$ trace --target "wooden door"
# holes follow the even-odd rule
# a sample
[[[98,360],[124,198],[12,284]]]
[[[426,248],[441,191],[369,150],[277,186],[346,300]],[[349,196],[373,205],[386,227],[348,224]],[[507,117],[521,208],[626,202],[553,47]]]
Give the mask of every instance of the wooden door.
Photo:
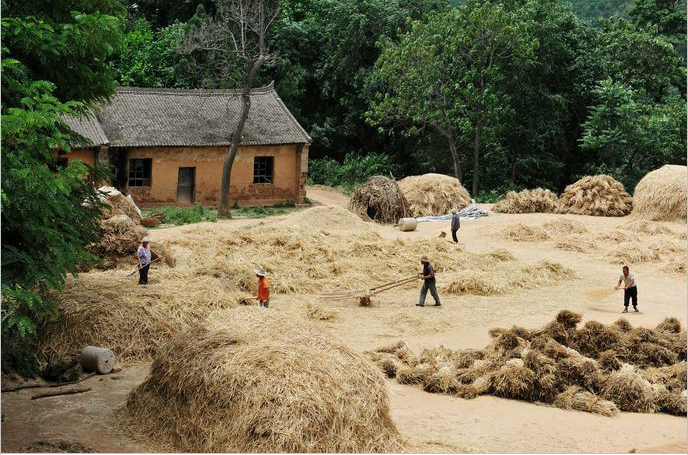
[[[182,204],[193,204],[194,200],[195,178],[195,167],[180,167],[178,173],[177,196],[177,203]]]

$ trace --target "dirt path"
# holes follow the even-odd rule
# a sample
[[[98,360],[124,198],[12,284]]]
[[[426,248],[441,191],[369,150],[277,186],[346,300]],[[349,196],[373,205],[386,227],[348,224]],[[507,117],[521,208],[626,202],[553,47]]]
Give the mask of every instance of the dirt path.
[[[614,246],[594,239],[628,221],[621,219],[543,214],[508,215],[492,214],[488,217],[464,223],[459,233],[460,247],[475,253],[504,247],[524,263],[545,260],[561,263],[574,271],[568,282],[497,296],[443,295],[443,308],[416,308],[417,290],[413,287],[376,296],[373,306],[364,309],[351,302],[324,303],[315,295],[275,295],[270,310],[286,314],[305,315],[307,305],[325,305],[336,313],[336,320],[318,324],[361,352],[391,341],[405,340],[414,351],[442,344],[452,348],[482,347],[489,341],[488,328],[500,326],[538,327],[550,321],[563,308],[583,313],[583,319],[610,323],[621,317],[622,295],[611,291],[620,273],[620,265],[610,264],[607,251]],[[388,383],[392,416],[403,436],[409,439],[409,450],[428,452],[474,451],[481,452],[602,452],[625,453],[631,450],[661,452],[686,452],[686,418],[665,415],[623,413],[613,418],[488,396],[467,400],[424,392],[417,387],[403,386],[390,379]],[[15,451],[32,441],[60,436],[73,439],[101,451],[146,451],[146,446],[131,440],[121,433],[116,424],[114,411],[125,403],[127,393],[144,379],[149,364],[126,367],[114,381],[109,376],[92,378],[85,382],[95,390],[85,394],[30,401],[31,391],[2,394],[2,412],[8,417],[2,426],[2,451]],[[685,276],[665,273],[661,263],[631,265],[638,278],[640,312],[625,315],[634,326],[653,326],[666,317],[675,317],[687,323],[687,281]],[[563,217],[583,222],[595,246],[584,253],[555,249],[553,241],[534,243],[508,241],[501,233],[507,224],[519,222],[535,225]],[[391,227],[379,228],[383,237],[404,239],[437,237],[441,230],[448,231],[448,222],[420,223],[416,232],[401,232]],[[308,195],[315,203],[345,205],[348,199],[330,189],[309,187]],[[214,228],[255,226],[285,218],[281,216],[255,220],[233,220],[215,223]],[[195,228],[191,225],[152,231],[158,239],[173,238]],[[669,227],[677,233],[686,226],[668,223]],[[442,277],[438,274],[438,286],[442,287]]]
[[[314,205],[336,205],[344,207],[348,206],[349,198],[341,193],[331,188],[323,186],[317,185],[315,186],[306,186],[306,195]]]

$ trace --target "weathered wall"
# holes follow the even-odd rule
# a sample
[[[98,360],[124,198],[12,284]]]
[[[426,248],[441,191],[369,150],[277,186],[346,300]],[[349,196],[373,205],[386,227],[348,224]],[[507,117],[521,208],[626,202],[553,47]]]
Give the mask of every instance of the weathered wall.
[[[62,155],[64,157],[70,162],[75,160],[79,160],[88,165],[94,167],[96,163],[96,159],[97,149],[90,148],[88,149],[74,149],[69,153]]]
[[[209,206],[217,206],[219,199],[223,163],[228,151],[228,147],[169,147],[165,148],[138,148],[119,151],[127,161],[132,158],[152,158],[151,183],[149,187],[127,187],[133,198],[143,206],[170,205],[177,203],[177,189],[178,171],[180,167],[195,167],[195,181],[194,202]],[[278,146],[249,146],[240,148],[232,169],[232,184],[230,188],[230,199],[242,205],[272,205],[285,202],[303,203],[304,190],[301,183],[303,154],[297,159],[297,155],[302,146],[298,145],[282,145]],[[274,156],[274,184],[253,184],[253,165],[255,156]]]

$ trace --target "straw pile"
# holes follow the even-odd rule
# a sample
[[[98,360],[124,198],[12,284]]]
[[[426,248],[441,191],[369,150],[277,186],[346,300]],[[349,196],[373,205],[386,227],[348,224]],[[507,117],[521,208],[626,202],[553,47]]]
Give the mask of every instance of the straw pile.
[[[687,218],[686,208],[687,204],[686,192],[687,178],[686,166],[672,165],[666,165],[647,174],[637,185],[634,192],[634,205],[632,215],[638,218],[655,221],[676,221],[685,223]]]
[[[565,192],[560,196],[558,213],[600,216],[625,216],[631,212],[633,199],[624,189],[622,184],[610,176],[606,175],[599,175],[595,176],[587,176],[566,187]]]
[[[332,212],[338,229],[320,229],[321,210],[311,209],[292,215],[277,223],[238,229],[202,224],[161,231],[158,237],[178,262],[174,269],[153,264],[148,286],[136,286],[136,276],[128,280],[118,280],[132,270],[132,264],[117,269],[80,274],[78,278],[68,278],[63,289],[51,295],[59,310],[58,319],[47,321],[40,331],[40,350],[42,357],[53,360],[81,350],[85,344],[111,348],[122,361],[148,360],[163,342],[180,331],[200,321],[213,310],[235,307],[245,300],[255,299],[257,284],[255,269],[259,267],[268,273],[272,294],[317,294],[338,291],[356,291],[419,273],[419,256],[428,254],[439,276],[438,284],[451,292],[466,294],[486,294],[483,285],[460,284],[473,272],[484,283],[502,283],[506,275],[521,287],[547,286],[558,283],[568,272],[555,263],[529,263],[517,261],[505,249],[478,254],[463,251],[440,239],[395,240],[383,238],[376,229],[358,230],[358,224],[369,225],[343,208]],[[518,292],[518,288],[499,287],[496,293],[503,294]],[[399,288],[409,290],[419,286],[415,281]]]
[[[89,250],[102,259],[114,261],[123,257],[134,255],[143,238],[147,235],[147,230],[140,225],[135,223],[127,215],[121,214],[101,221],[101,230],[100,243],[89,246]]]
[[[320,452],[397,452],[402,448],[401,439],[391,418],[384,378],[364,357],[302,320],[290,320],[259,308],[241,308],[210,316],[206,322],[181,333],[164,345],[156,357],[146,380],[131,392],[121,415],[124,425],[135,434],[169,445],[179,452],[284,452],[289,453]]]
[[[530,190],[523,190],[519,192],[509,191],[504,198],[496,203],[493,208],[493,212],[514,214],[523,213],[549,213],[556,212],[558,205],[558,199],[557,195],[549,190],[540,188]]]
[[[446,175],[430,173],[417,176],[406,177],[398,182],[401,191],[409,204],[409,215],[414,217],[447,215],[453,209],[461,210],[469,205],[471,201],[468,191],[463,187],[458,179]]]
[[[380,223],[397,223],[399,219],[408,216],[408,203],[396,182],[389,178],[382,176],[373,176],[364,184],[358,187],[353,194],[350,200],[349,209],[361,217],[364,221],[374,221]]]
[[[121,192],[113,187],[102,187],[97,190],[101,193],[100,200],[109,206],[103,211],[103,217],[104,219],[119,215],[125,215],[131,219],[136,224],[140,224],[141,220],[141,213],[133,200],[130,196],[125,197]]]
[[[396,377],[401,384],[419,384],[428,392],[449,394],[468,399],[485,394],[550,404],[565,409],[571,409],[613,416],[619,411],[685,413],[686,375],[686,333],[677,319],[667,319],[654,329],[634,328],[623,318],[611,326],[592,321],[579,328],[581,315],[564,310],[550,323],[537,331],[515,326],[510,329],[496,328],[489,331],[493,341],[483,349],[452,350],[442,346],[424,350],[417,356],[401,341],[367,354],[389,377]]]

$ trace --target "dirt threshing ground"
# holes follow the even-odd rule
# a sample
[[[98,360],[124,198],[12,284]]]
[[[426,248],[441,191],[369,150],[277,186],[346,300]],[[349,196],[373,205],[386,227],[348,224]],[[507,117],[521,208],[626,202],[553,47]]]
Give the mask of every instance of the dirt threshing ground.
[[[353,301],[324,302],[316,295],[273,295],[270,312],[303,315],[308,304],[335,310],[336,319],[317,323],[356,349],[363,351],[403,338],[414,351],[443,344],[452,348],[480,348],[489,342],[489,328],[510,326],[537,327],[550,321],[561,308],[583,313],[583,319],[611,323],[621,316],[623,294],[605,292],[616,284],[621,267],[610,263],[607,253],[617,247],[597,238],[626,224],[629,219],[547,214],[508,215],[491,213],[489,217],[463,223],[459,236],[461,244],[468,252],[481,253],[503,247],[523,262],[546,260],[557,262],[575,271],[576,276],[552,285],[491,296],[461,295],[443,295],[443,308],[416,308],[417,290],[392,291],[376,295],[372,307],[360,307]],[[445,395],[433,394],[389,380],[388,384],[393,418],[403,436],[409,439],[409,450],[424,452],[474,451],[479,452],[625,452],[686,452],[686,419],[665,414],[643,414],[623,413],[613,418],[489,396],[466,400]],[[80,442],[101,452],[142,452],[150,449],[123,434],[115,422],[114,413],[124,402],[129,391],[144,379],[150,364],[129,365],[121,373],[89,379],[82,384],[94,389],[89,393],[31,401],[32,389],[2,394],[2,451],[16,451],[35,441],[59,438]],[[651,262],[631,266],[638,280],[640,312],[626,315],[633,326],[654,326],[666,317],[675,317],[686,325],[686,275],[663,271],[663,263]],[[513,242],[503,236],[504,227],[515,222],[536,226],[563,218],[581,221],[589,231],[581,237],[589,242],[584,252],[557,249],[555,240],[537,242]],[[391,227],[380,228],[383,237],[408,239],[437,236],[442,231],[448,231],[448,222],[421,223],[415,232],[400,232]],[[347,199],[338,193],[322,188],[308,188],[308,196],[313,202],[328,205],[346,205]],[[246,227],[286,219],[281,216],[258,220],[234,220],[215,223],[216,229]],[[156,239],[173,238],[181,228],[155,230]],[[678,234],[685,231],[685,224],[661,223]],[[438,287],[442,287],[442,276],[438,275]],[[372,276],[370,286],[378,284]],[[150,274],[154,284],[155,270]]]

